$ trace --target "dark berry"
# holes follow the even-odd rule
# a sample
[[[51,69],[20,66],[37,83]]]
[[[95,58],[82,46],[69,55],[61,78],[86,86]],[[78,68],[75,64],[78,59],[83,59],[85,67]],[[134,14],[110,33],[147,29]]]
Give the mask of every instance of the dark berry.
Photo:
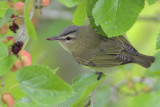
[[[11,17],[12,18],[18,17],[13,14]]]
[[[11,31],[13,31],[15,34],[16,32],[19,28],[19,26],[13,21],[12,25],[9,26],[11,27],[9,27]]]
[[[20,50],[21,50],[23,46],[23,42],[21,41],[17,42],[12,46],[12,51],[14,54],[18,54]]]

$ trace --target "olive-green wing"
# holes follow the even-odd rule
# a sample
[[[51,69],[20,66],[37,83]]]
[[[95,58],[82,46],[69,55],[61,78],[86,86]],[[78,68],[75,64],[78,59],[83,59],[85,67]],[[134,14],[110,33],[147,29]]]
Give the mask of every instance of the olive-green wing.
[[[115,38],[116,40],[120,42],[121,45],[122,43],[124,47],[124,51],[132,55],[138,55],[138,52],[130,43],[125,37],[126,36],[119,36]]]
[[[86,50],[85,53],[80,53],[80,52],[76,54],[77,53],[73,53],[72,52],[73,56],[78,63],[86,66],[99,67],[107,67],[116,66],[128,63],[130,63],[134,62],[132,55],[136,55],[137,53],[137,52],[132,45],[122,36],[117,37],[112,39],[104,38],[102,38],[102,40],[98,46],[93,49],[89,50]]]
[[[86,50],[85,53],[72,53],[73,56],[78,63],[86,66],[99,67],[106,67],[115,66],[119,65],[123,63],[121,60],[117,59],[117,55],[121,53],[121,50],[125,50],[124,49],[119,47],[119,43],[115,42],[114,39],[107,39],[105,40],[103,39],[98,46],[99,47],[95,47],[95,48],[90,50]]]

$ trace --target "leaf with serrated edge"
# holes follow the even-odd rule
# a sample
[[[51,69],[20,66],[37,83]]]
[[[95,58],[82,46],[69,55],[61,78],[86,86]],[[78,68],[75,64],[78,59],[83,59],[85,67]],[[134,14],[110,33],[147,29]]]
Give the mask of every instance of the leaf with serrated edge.
[[[97,26],[100,25],[105,33],[106,33],[108,37],[112,37],[121,35],[127,32],[135,22],[139,14],[143,8],[144,6],[144,0],[99,0],[96,4],[93,10],[93,16],[95,20],[95,22]]]
[[[78,100],[73,103],[70,107],[79,107],[77,106],[82,107],[83,107],[86,102],[86,100],[87,102],[90,97],[91,96],[89,96],[92,91],[94,91],[95,88],[104,80],[106,76],[104,75],[103,75],[100,80],[99,80],[96,82],[91,84],[86,87]]]
[[[68,98],[73,94],[73,90],[72,87],[59,78],[58,76],[54,74],[52,70],[47,67],[38,65],[33,65],[31,66],[22,68],[22,69],[18,71],[17,77],[18,83],[19,81],[21,91],[25,93],[30,99],[39,104],[45,105],[50,104],[58,104],[65,101]]]

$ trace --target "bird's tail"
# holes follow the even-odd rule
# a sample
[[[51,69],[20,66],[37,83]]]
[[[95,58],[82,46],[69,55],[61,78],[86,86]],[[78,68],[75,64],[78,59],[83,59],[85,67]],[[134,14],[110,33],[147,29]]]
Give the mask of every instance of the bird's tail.
[[[152,65],[151,64],[155,62],[155,57],[151,56],[147,56],[142,54],[138,54],[140,55],[136,56],[135,61],[136,59],[136,63],[146,68],[148,68]]]

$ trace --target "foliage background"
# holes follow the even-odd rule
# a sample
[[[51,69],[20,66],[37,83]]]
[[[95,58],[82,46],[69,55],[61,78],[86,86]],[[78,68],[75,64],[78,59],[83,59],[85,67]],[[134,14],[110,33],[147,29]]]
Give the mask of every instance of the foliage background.
[[[159,68],[160,62],[160,54],[156,48],[157,39],[160,32],[160,2],[156,2],[154,5],[150,5],[146,2],[144,8],[140,14],[139,18],[130,30],[126,34],[128,39],[135,48],[141,53],[148,55],[156,55],[156,61],[151,68],[145,69],[140,66],[135,64],[131,64],[124,66],[119,67],[115,70],[107,74],[107,78],[103,82],[98,88],[95,95],[94,107],[121,107],[119,106],[136,107],[140,106],[143,107],[159,107],[160,105],[159,101],[160,95],[160,66]],[[89,69],[83,68],[77,64],[70,54],[69,54],[56,42],[50,42],[46,41],[46,38],[52,36],[56,35],[66,27],[72,24],[73,14],[76,7],[68,8],[61,4],[56,0],[52,0],[51,5],[47,7],[42,10],[42,15],[39,15],[39,19],[36,26],[37,35],[37,39],[35,40],[30,39],[26,47],[26,50],[29,51],[32,57],[32,64],[40,64],[48,66],[52,69],[59,68],[56,74],[66,82],[70,84],[72,83],[73,78],[79,75],[90,71]],[[17,100],[25,95],[20,91],[18,86],[10,90],[17,82],[16,77],[16,72],[8,72],[5,76],[5,90],[13,95],[16,101]],[[134,82],[138,79],[142,79],[145,78],[147,83],[146,84],[138,82]],[[116,90],[116,86],[121,82],[125,84],[119,86],[120,89]],[[65,107],[63,103],[57,107]],[[158,20],[155,20],[154,17],[158,17]],[[127,82],[123,82],[124,78]],[[76,87],[76,88],[80,88],[80,85]],[[38,106],[37,104],[33,106]],[[3,36],[0,37],[3,38]]]

